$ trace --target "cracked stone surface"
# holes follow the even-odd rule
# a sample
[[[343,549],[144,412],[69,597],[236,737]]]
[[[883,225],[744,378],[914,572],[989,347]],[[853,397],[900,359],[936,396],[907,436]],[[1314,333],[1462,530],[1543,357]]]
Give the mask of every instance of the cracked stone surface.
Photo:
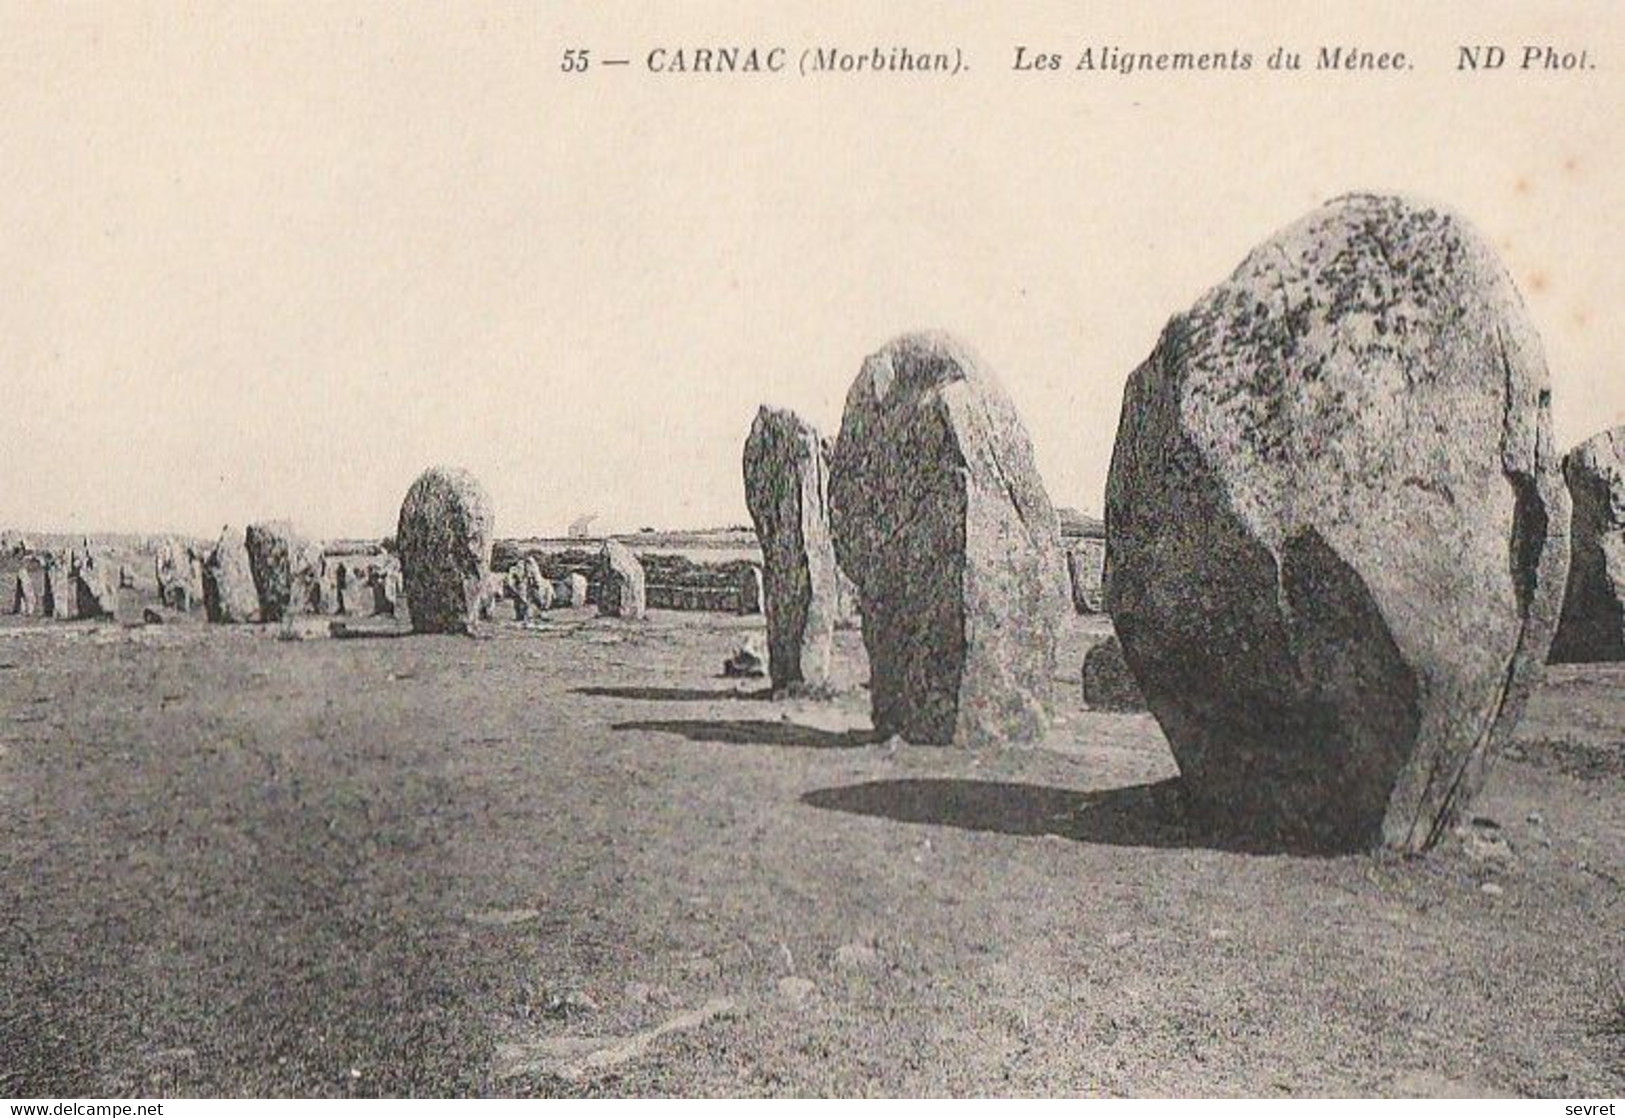
[[[828,684],[834,631],[838,610],[838,572],[828,517],[828,469],[823,442],[817,430],[790,410],[760,407],[743,449],[742,462],[747,505],[762,549],[763,610],[767,626],[769,674],[775,691],[801,687],[821,687]]]
[[[494,513],[483,486],[465,470],[435,466],[424,472],[411,486],[402,504],[397,529],[397,548],[402,570],[403,592],[415,633],[472,633],[476,627],[484,582],[489,572],[495,525]]]
[[[1564,460],[1564,472],[1573,507],[1570,567],[1562,614],[1551,654],[1552,661],[1589,662],[1625,660],[1625,424],[1600,433],[1571,450]]]
[[[831,521],[838,562],[857,586],[870,665],[872,718],[876,732],[918,744],[991,745],[1034,741],[1048,725],[1057,626],[1069,605],[1056,517],[1037,471],[1027,431],[997,379],[965,344],[943,333],[901,336],[867,359],[849,392],[831,464]]]
[[[1191,807],[1220,825],[1281,841],[1322,847],[1426,849],[1468,805],[1541,672],[1558,614],[1568,559],[1569,502],[1552,446],[1547,373],[1540,344],[1505,268],[1463,220],[1436,208],[1391,197],[1351,196],[1329,204],[1262,243],[1235,272],[1167,326],[1153,354],[1128,380],[1107,488],[1107,604],[1127,660],[1173,748]]]

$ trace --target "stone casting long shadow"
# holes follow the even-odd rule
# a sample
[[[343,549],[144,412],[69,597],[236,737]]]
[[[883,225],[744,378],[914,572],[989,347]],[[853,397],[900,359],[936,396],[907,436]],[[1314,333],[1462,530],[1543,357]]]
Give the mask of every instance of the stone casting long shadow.
[[[741,745],[763,745],[798,748],[830,749],[863,747],[876,741],[871,730],[828,731],[781,721],[752,720],[651,720],[616,723],[612,728],[618,731],[652,732],[676,734],[694,741]]]
[[[728,700],[764,700],[773,698],[771,687],[746,690],[729,688],[717,689],[695,688],[672,688],[637,686],[618,687],[612,686],[585,686],[571,689],[571,693],[592,696],[644,701],[665,701],[670,702]]]
[[[1023,836],[1056,836],[1080,842],[1115,846],[1165,848],[1206,848],[1245,853],[1285,853],[1303,856],[1325,856],[1334,852],[1287,844],[1266,836],[1225,835],[1197,825],[1187,815],[1178,777],[1157,782],[1099,791],[1083,791],[1023,783],[954,779],[901,779],[877,781],[810,791],[800,798],[809,806],[917,824],[932,824],[974,831]]]

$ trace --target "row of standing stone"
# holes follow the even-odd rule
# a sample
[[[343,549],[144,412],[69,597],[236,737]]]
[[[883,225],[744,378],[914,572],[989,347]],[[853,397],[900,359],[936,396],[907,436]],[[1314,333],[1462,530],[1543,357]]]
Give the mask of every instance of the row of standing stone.
[[[212,548],[201,549],[173,539],[160,541],[152,554],[152,581],[159,604],[144,611],[148,621],[202,610],[211,621],[226,623],[281,619],[298,613],[392,614],[399,594],[399,572],[387,556],[328,558],[318,545],[302,538],[283,521],[254,524],[241,534],[228,525]],[[138,586],[130,565],[116,561],[88,541],[66,553],[34,552],[25,545],[18,549],[23,558],[14,576],[12,612],[63,620],[115,619],[121,590]]]
[[[1464,221],[1438,209],[1388,197],[1352,196],[1331,203],[1266,241],[1227,279],[1173,321],[1126,387],[1107,489],[1106,602],[1127,664],[1172,746],[1191,811],[1211,824],[1297,846],[1427,848],[1468,805],[1547,660],[1568,574],[1570,502],[1552,442],[1548,379],[1540,344],[1506,270]],[[743,450],[746,497],[763,548],[770,672],[776,688],[816,687],[828,679],[835,580],[848,573],[859,591],[875,730],[917,743],[975,745],[1033,743],[1045,733],[1065,579],[1054,515],[1022,423],[994,375],[962,342],[938,333],[902,336],[868,359],[851,387],[834,447],[791,412],[762,408]]]

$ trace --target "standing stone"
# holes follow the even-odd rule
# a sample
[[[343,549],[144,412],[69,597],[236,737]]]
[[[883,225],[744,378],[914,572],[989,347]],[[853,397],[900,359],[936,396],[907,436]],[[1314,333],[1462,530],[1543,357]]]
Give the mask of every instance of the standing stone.
[[[544,577],[539,564],[533,556],[525,556],[510,567],[507,576],[507,593],[515,600],[516,616],[523,621],[533,612],[544,612],[552,607],[554,600],[553,584]]]
[[[1107,602],[1126,657],[1173,749],[1192,808],[1213,823],[1281,843],[1425,850],[1470,802],[1490,758],[1513,728],[1550,645],[1566,570],[1569,505],[1551,445],[1547,376],[1540,345],[1505,268],[1459,217],[1398,199],[1357,195],[1335,201],[1266,241],[1225,281],[1168,324],[1153,355],[1129,378],[1107,487]]]
[[[186,549],[186,559],[188,599],[187,609],[200,607],[204,600],[204,577],[205,555],[198,549],[188,545]]]
[[[767,631],[769,673],[774,690],[828,685],[837,605],[837,568],[828,515],[828,468],[823,442],[815,428],[790,411],[762,406],[757,413],[743,450],[743,470],[747,504],[763,554],[762,595]]]
[[[1139,687],[1123,656],[1122,646],[1114,634],[1093,645],[1085,655],[1082,668],[1082,688],[1084,702],[1090,709],[1123,712],[1146,711],[1146,705]]]
[[[996,378],[964,344],[942,333],[903,336],[868,358],[849,392],[828,482],[833,533],[839,563],[857,585],[871,672],[872,719],[877,732],[921,744],[978,745],[1037,741],[1047,729],[1057,630],[1066,609],[1056,518],[1037,471],[1027,431]]]
[[[640,619],[646,616],[645,577],[642,565],[633,553],[618,541],[606,538],[600,557],[602,574],[598,605],[598,614],[629,619]]]
[[[350,617],[368,617],[377,613],[377,597],[371,581],[372,569],[369,565],[351,560],[338,562],[335,577],[339,612]]]
[[[54,552],[46,554],[43,561],[43,614],[54,620],[74,620],[77,616],[78,595],[73,586],[69,561],[63,553]]]
[[[117,568],[108,561],[99,558],[87,548],[75,553],[70,562],[70,583],[76,599],[74,615],[82,619],[113,619],[116,615],[118,596]]]
[[[762,614],[765,610],[765,589],[764,568],[754,563],[748,563],[740,571],[739,580],[738,613],[743,614]]]
[[[218,623],[244,623],[259,619],[259,600],[244,539],[228,526],[224,528],[214,548],[204,560],[202,569],[204,605],[208,621]]]
[[[324,556],[320,543],[312,543],[311,547],[310,560],[304,567],[303,591],[305,598],[305,611],[313,614],[332,615],[340,613],[340,599],[338,582],[339,563]]]
[[[392,562],[381,571],[375,572],[371,577],[377,596],[377,613],[393,617],[397,615],[399,605],[405,595],[401,571],[397,563]]]
[[[552,583],[543,576],[533,560],[526,560],[533,568],[527,587],[530,605],[533,611],[544,612],[554,607],[554,596]]]
[[[479,621],[496,621],[496,611],[499,605],[509,598],[508,589],[505,579],[501,575],[494,572],[488,572],[482,581],[476,613]]]
[[[527,619],[530,609],[530,605],[526,595],[525,574],[521,560],[509,567],[504,578],[504,594],[514,601],[516,618],[521,621]]]
[[[39,605],[30,573],[26,566],[16,570],[13,606],[13,613],[22,616],[33,616],[39,611]]]
[[[327,587],[320,546],[298,533],[285,519],[249,525],[245,538],[252,575],[258,596],[261,620],[273,622],[295,614],[332,612],[327,604],[336,596],[336,588]]]
[[[460,469],[437,467],[425,471],[410,487],[400,511],[397,536],[406,603],[415,632],[473,633],[493,545],[494,515],[484,489],[472,475]]]
[[[195,608],[203,601],[202,568],[191,548],[172,539],[162,542],[154,558],[154,571],[160,603],[164,607],[184,612]]]
[[[589,584],[586,576],[578,573],[572,573],[553,582],[554,598],[555,604],[564,607],[581,607],[587,605],[588,588]]]
[[[1625,660],[1625,425],[1602,432],[1570,451],[1564,462],[1564,472],[1573,507],[1570,566],[1561,619],[1551,652],[1552,661],[1585,662]]]
[[[1070,541],[1066,546],[1065,555],[1074,611],[1081,614],[1096,614],[1102,612],[1104,605],[1103,573],[1105,552],[1105,539],[1081,538]]]

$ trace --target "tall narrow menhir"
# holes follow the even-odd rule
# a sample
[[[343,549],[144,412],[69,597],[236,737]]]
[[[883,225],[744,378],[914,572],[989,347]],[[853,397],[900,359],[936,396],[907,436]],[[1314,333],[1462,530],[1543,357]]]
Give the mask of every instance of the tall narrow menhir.
[[[837,608],[837,568],[828,515],[828,470],[823,443],[817,430],[790,410],[760,407],[743,448],[742,464],[747,504],[763,553],[763,607],[767,624],[769,672],[775,692],[828,685]]]
[[[1036,468],[1028,433],[996,378],[966,345],[944,333],[922,333],[897,338],[866,360],[850,390],[830,469],[831,518],[838,563],[857,585],[870,664],[872,717],[877,732],[920,744],[988,745],[1033,742],[1042,737],[1048,725],[1058,626],[1067,607],[1057,519]]]

